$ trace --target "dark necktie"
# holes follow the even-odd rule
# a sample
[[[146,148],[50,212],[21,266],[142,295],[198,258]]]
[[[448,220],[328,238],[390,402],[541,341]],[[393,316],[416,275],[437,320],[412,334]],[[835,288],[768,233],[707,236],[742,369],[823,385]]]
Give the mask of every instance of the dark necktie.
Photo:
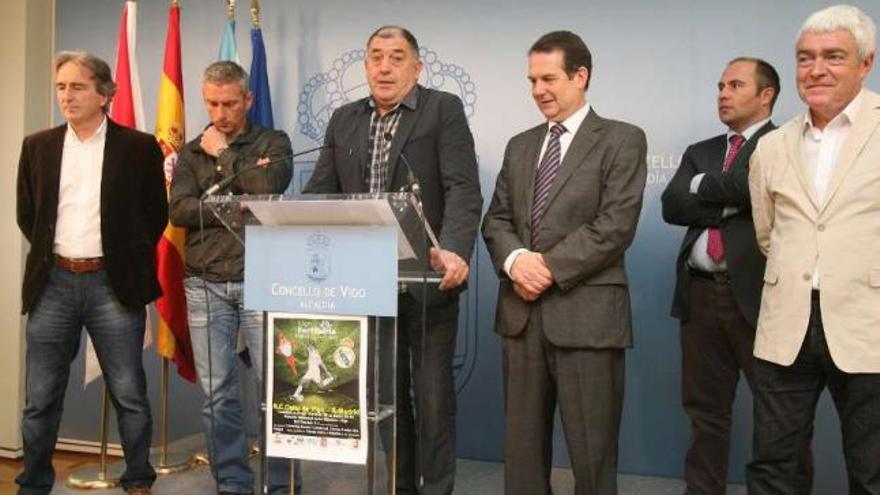
[[[533,249],[538,249],[536,242],[537,231],[544,214],[547,204],[552,183],[559,170],[561,162],[561,150],[560,137],[567,129],[559,123],[550,128],[550,137],[535,178],[533,203],[531,210],[531,243]]]
[[[721,233],[719,229],[711,226],[708,230],[707,249],[707,253],[712,260],[717,263],[723,259],[725,254],[725,250]],[[728,151],[723,164],[723,173],[728,172],[731,166],[745,142],[745,138],[740,135],[736,134],[729,137]]]

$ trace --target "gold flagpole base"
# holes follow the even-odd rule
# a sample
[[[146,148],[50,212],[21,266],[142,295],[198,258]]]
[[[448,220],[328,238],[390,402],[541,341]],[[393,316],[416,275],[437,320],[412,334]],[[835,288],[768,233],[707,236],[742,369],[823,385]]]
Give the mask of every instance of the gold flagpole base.
[[[195,458],[192,454],[172,453],[169,452],[164,455],[160,453],[155,453],[150,456],[150,461],[158,475],[162,475],[175,474],[193,469],[198,464]]]
[[[195,465],[210,465],[210,459],[207,451],[203,451],[199,451],[193,454],[192,458]],[[254,442],[249,450],[248,455],[248,459],[254,459],[260,456],[260,451],[259,442]]]
[[[66,481],[66,485],[71,488],[87,490],[92,489],[109,489],[118,487],[125,467],[124,462],[107,466],[106,471],[102,473],[99,465],[86,466],[71,472]]]
[[[207,451],[197,451],[192,457],[193,462],[197,465],[210,465],[210,460]]]

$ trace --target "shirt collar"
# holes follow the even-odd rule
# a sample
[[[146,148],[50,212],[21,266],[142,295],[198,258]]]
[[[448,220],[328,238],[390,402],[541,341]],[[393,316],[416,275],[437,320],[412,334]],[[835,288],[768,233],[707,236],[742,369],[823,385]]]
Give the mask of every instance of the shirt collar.
[[[104,138],[107,126],[107,117],[104,115],[101,123],[93,135],[84,140],[80,140],[75,131],[69,123],[67,125],[67,129],[65,137],[65,140],[72,143],[83,144],[87,144],[93,142],[98,139]]]
[[[585,103],[583,107],[578,110],[561,123],[565,128],[567,132],[575,133],[579,128],[588,114],[591,108],[589,103]],[[548,130],[558,123],[551,121],[547,121]]]
[[[419,86],[417,83],[404,98],[404,99],[389,111],[393,111],[397,109],[401,106],[413,111],[417,108]],[[372,96],[366,98],[368,106],[373,110],[376,110],[376,104]]]
[[[845,124],[854,125],[858,116],[858,111],[861,106],[861,100],[863,99],[864,89],[859,92],[842,111],[829,122],[825,129],[830,127],[835,128],[839,127]],[[812,132],[814,129],[811,112],[807,109],[804,121],[803,133]]]
[[[728,142],[732,136],[736,135],[740,135],[747,141],[760,129],[770,121],[770,117],[766,118],[753,124],[740,133],[738,133],[732,130],[728,130],[727,135]]]

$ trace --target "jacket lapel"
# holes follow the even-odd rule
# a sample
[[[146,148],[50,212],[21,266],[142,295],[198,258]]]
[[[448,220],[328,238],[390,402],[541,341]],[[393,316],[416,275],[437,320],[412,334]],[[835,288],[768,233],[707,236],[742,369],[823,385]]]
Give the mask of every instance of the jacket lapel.
[[[789,161],[800,183],[805,195],[809,200],[816,212],[820,209],[815,194],[815,189],[812,177],[807,173],[806,164],[804,158],[804,146],[803,135],[806,113],[797,119],[795,123],[786,130],[785,137],[786,150],[789,157]]]
[[[353,119],[353,125],[351,138],[353,142],[356,165],[351,172],[357,175],[357,178],[362,185],[363,191],[369,191],[369,150],[368,152],[369,142],[370,116],[371,111],[367,100],[364,100],[360,108],[361,114]],[[353,154],[349,150],[349,157]]]
[[[520,197],[526,197],[526,212],[531,212],[534,196],[534,184],[536,177],[538,166],[542,157],[540,155],[542,146],[548,130],[546,123],[535,128],[529,133],[527,145],[524,151],[525,162],[525,166],[520,169],[519,173],[523,174],[523,180],[516,182],[523,185],[526,189]],[[524,216],[526,220],[526,231],[530,234],[530,213]]]
[[[585,160],[592,149],[599,141],[599,136],[603,127],[603,120],[591,108],[574,137],[560,165],[560,169],[554,179],[548,194],[547,207],[548,208],[574,171],[578,169]]]
[[[397,128],[392,141],[392,145],[389,152],[388,163],[390,167],[388,173],[388,177],[386,189],[394,191],[396,174],[400,155],[410,136],[414,128],[420,114],[418,107],[421,103],[421,99],[423,95],[421,88],[417,88],[418,95],[415,108],[411,109],[402,106],[398,109],[401,113]],[[405,184],[408,183],[408,179],[406,179]]]
[[[840,153],[833,171],[825,198],[820,209],[820,214],[827,208],[846,175],[854,164],[857,158],[880,123],[880,101],[874,98],[874,94],[866,91],[855,125],[850,130],[845,141],[842,145]]]
[[[709,159],[707,163],[708,172],[722,172],[726,149],[727,137],[725,133],[717,139],[713,141],[713,145],[711,149]],[[736,161],[732,166],[732,167],[737,165]]]
[[[52,208],[53,213],[57,211],[57,200],[60,194],[60,176],[64,142],[67,130],[67,124],[65,123],[53,129],[50,140],[50,145],[47,149],[47,160],[45,164],[45,177],[49,188],[48,190],[54,191],[54,196],[56,203]]]
[[[741,167],[747,167],[750,158],[756,146],[759,139],[765,134],[776,128],[772,121],[769,121],[760,128],[744,143],[742,147],[730,168],[732,170]]]
[[[123,168],[120,159],[122,151],[119,149],[121,145],[119,137],[119,126],[108,117],[105,138],[102,168],[101,195],[101,205],[102,231],[104,225],[105,215],[108,211],[107,208],[111,207],[115,180],[119,171]]]

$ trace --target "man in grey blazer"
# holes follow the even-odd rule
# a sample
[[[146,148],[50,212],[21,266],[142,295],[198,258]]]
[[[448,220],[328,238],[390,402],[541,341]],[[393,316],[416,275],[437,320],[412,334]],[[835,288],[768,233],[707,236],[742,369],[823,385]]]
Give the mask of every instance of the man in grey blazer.
[[[571,32],[559,31],[543,35],[529,50],[529,75],[534,100],[548,121],[513,137],[508,144],[494,194],[481,230],[500,280],[495,331],[502,335],[506,422],[505,453],[505,494],[551,494],[550,480],[554,411],[558,401],[575,479],[575,494],[616,494],[617,443],[624,391],[624,350],[632,345],[630,301],[623,255],[634,238],[646,179],[646,139],[642,130],[626,123],[600,118],[585,100],[592,71],[591,54],[581,38]]]
[[[397,493],[451,494],[454,486],[455,460],[455,394],[452,367],[458,320],[458,296],[464,288],[469,272],[468,264],[476,236],[482,204],[473,141],[461,101],[452,94],[428,89],[416,84],[422,69],[417,41],[408,30],[395,26],[384,26],[373,33],[367,41],[366,69],[371,95],[341,107],[332,114],[325,136],[325,147],[303,192],[314,193],[402,191],[410,188],[414,181],[419,183],[425,216],[439,239],[440,249],[431,248],[430,267],[443,275],[439,286],[430,286],[424,299],[421,287],[411,287],[398,296],[397,473]],[[423,301],[427,306],[424,331],[422,325]]]

